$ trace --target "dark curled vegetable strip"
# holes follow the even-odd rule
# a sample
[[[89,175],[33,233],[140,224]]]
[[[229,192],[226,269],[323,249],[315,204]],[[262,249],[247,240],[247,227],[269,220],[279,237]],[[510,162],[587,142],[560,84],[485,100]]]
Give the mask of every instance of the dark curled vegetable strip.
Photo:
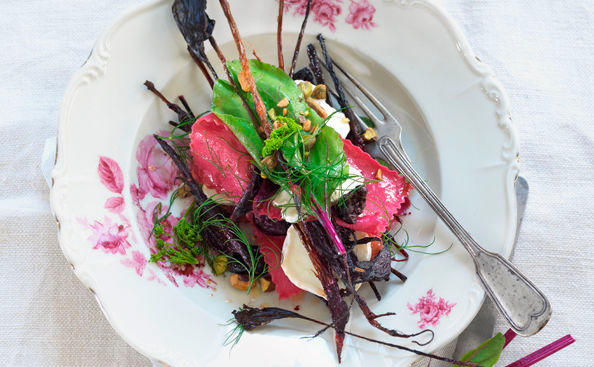
[[[274,307],[256,308],[245,305],[240,309],[232,311],[236,323],[242,330],[249,331],[268,324],[274,321],[289,318],[301,319],[324,326],[324,330],[331,328],[336,329],[336,324],[329,324],[300,314],[289,310]],[[467,362],[463,362],[452,359],[431,354],[395,344],[377,340],[344,330],[344,333],[354,337],[374,343],[397,349],[404,350],[422,356],[456,365],[468,367],[481,367],[477,365]]]
[[[201,62],[205,64],[213,75],[214,79],[218,79],[217,75],[205,54],[204,47],[204,43],[210,36],[214,29],[215,21],[209,18],[206,12],[206,0],[175,0],[172,6],[172,10],[173,16],[179,29],[191,50],[191,54],[195,55]]]
[[[306,27],[310,12],[312,3],[312,0],[308,0],[305,11],[304,17],[298,37],[290,69],[288,74],[292,77],[297,61],[300,50],[301,44],[303,37],[304,32]]]
[[[311,83],[314,83],[314,78],[313,74],[308,67],[305,67],[301,69],[294,73],[293,78],[295,80],[300,80],[307,81]]]
[[[176,113],[178,115],[178,119],[180,123],[191,119],[191,115],[178,105],[169,101],[159,90],[157,90],[153,82],[147,80],[144,84],[147,88],[150,91],[158,97],[161,101],[167,105],[169,109]],[[186,129],[191,129],[191,125],[184,125],[179,127],[187,131]]]
[[[347,99],[341,84],[334,70],[332,60],[327,51],[324,37],[320,33],[317,37],[320,44],[326,63],[329,73],[332,77],[335,88],[338,95],[338,101],[341,107],[346,109],[343,112],[350,121],[349,124],[351,130],[347,138],[353,142],[353,144],[363,149],[365,148],[365,144],[361,135],[362,133],[361,128],[351,108],[346,108],[350,106]]]
[[[239,201],[235,207],[231,216],[231,220],[235,221],[246,214],[248,212],[252,210],[253,206],[253,200],[259,190],[263,180],[258,169],[252,166],[251,170],[250,179],[249,183]]]
[[[341,219],[345,222],[351,224],[355,223],[358,217],[364,210],[368,190],[366,186],[360,186],[359,188],[345,195],[332,207],[333,213],[335,216]]]
[[[349,318],[349,308],[342,298],[339,289],[337,281],[333,274],[326,258],[320,254],[317,247],[313,242],[313,237],[309,232],[307,226],[302,222],[295,225],[302,242],[308,253],[325,293],[332,319],[336,332],[335,341],[338,360],[340,364],[342,350],[345,334],[345,328]]]
[[[274,236],[282,236],[286,235],[289,228],[291,224],[283,220],[278,220],[272,219],[265,215],[259,215],[253,214],[253,222],[256,227],[266,234]]]
[[[325,84],[323,73],[321,69],[318,56],[315,48],[312,44],[308,44],[307,48],[307,52],[309,60],[309,64],[314,76],[315,84]]]
[[[222,227],[208,226],[205,230],[205,237],[209,244],[215,248],[226,254],[237,254],[245,264],[250,264],[250,257],[243,243],[239,241],[229,229]],[[180,171],[183,182],[188,186],[198,205],[202,205],[206,202],[207,198],[193,178],[189,169],[183,162],[173,148],[157,135],[155,133],[154,137],[164,151],[169,155]],[[225,212],[217,205],[211,205],[204,209],[204,213],[205,217],[210,218],[217,216],[227,216]]]

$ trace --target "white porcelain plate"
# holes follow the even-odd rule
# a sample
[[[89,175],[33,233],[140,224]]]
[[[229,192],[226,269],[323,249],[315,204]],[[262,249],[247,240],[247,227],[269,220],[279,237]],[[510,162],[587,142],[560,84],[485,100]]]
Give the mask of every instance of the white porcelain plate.
[[[286,320],[246,334],[232,350],[223,346],[232,310],[245,303],[293,308],[298,305],[302,313],[329,320],[327,309],[311,296],[279,302],[272,293],[255,298],[228,287],[228,279],[211,276],[206,268],[173,269],[147,262],[149,251],[148,234],[155,203],[166,202],[175,173],[147,135],[166,128],[173,114],[141,85],[149,78],[170,98],[184,93],[195,113],[208,109],[212,92],[189,57],[171,15],[171,1],[151,1],[125,14],[101,37],[83,68],[72,78],[60,114],[57,163],[53,174],[52,207],[60,226],[60,244],[78,277],[94,292],[113,328],[132,346],[150,358],[177,366],[328,366],[337,364],[331,332],[314,339],[301,339],[318,331],[316,325]],[[319,32],[326,34],[331,52],[378,95],[403,123],[405,145],[415,165],[455,215],[485,248],[509,257],[516,229],[514,182],[518,172],[516,137],[509,117],[507,98],[489,69],[474,56],[458,27],[440,8],[426,1],[347,1],[327,0],[316,2],[308,27],[304,47]],[[469,257],[421,199],[413,192],[410,213],[403,222],[412,244],[434,244],[422,251],[437,252],[454,245],[441,255],[413,253],[410,260],[399,267],[409,278],[403,285],[395,279],[379,287],[384,299],[376,302],[368,289],[362,290],[376,313],[391,311],[398,315],[381,320],[387,326],[410,333],[429,327],[436,333],[433,342],[419,349],[433,351],[456,337],[476,315],[484,296]],[[230,3],[242,35],[264,60],[275,64],[276,1],[270,0],[235,1]],[[415,359],[414,355],[347,337],[343,354],[343,365],[405,366]],[[230,60],[236,57],[228,27],[216,1],[210,1],[208,12],[217,22],[214,35]],[[355,307],[348,328],[354,332],[413,347],[410,340],[391,338],[370,327]],[[285,59],[288,64],[301,20],[297,3],[285,15]],[[305,65],[304,51],[298,65]]]

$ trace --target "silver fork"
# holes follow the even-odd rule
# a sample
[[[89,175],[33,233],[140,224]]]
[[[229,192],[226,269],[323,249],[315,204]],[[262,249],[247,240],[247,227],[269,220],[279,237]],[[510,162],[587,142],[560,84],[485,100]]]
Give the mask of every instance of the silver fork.
[[[507,260],[498,254],[490,252],[482,248],[460,224],[416,171],[403,148],[401,140],[402,129],[399,122],[367,88],[337,63],[332,63],[361,91],[383,116],[379,118],[371,110],[347,84],[342,83],[344,89],[356,104],[374,124],[379,138],[372,149],[372,155],[378,156],[378,151],[406,178],[410,181],[419,193],[458,239],[468,252],[474,261],[476,272],[483,287],[491,299],[516,333],[525,336],[533,335],[542,329],[548,321],[552,312],[550,304],[542,292],[513,265]],[[361,124],[366,127],[362,120],[357,116]]]

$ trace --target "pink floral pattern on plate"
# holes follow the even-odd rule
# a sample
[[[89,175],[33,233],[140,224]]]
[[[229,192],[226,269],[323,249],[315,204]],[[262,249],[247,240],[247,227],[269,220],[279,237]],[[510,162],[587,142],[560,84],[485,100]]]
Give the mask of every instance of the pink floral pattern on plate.
[[[349,13],[346,19],[346,23],[350,24],[356,29],[362,28],[368,30],[372,27],[376,26],[373,21],[373,17],[375,12],[375,7],[370,4],[368,0],[364,0],[356,1],[352,0],[349,9]]]
[[[429,289],[426,295],[419,298],[418,302],[414,305],[408,303],[408,307],[412,312],[414,314],[419,314],[420,319],[417,323],[421,329],[425,329],[428,325],[433,326],[438,325],[442,316],[448,316],[452,310],[456,303],[450,303],[440,297],[437,301],[437,296],[434,294],[432,289]]]
[[[125,200],[122,194],[124,186],[123,173],[118,163],[111,158],[100,156],[97,170],[100,182],[111,192],[118,196],[107,198],[104,206],[113,216],[106,215],[102,220],[94,220],[91,224],[86,218],[78,218],[79,223],[92,232],[88,239],[93,245],[93,249],[99,249],[108,254],[124,256],[119,263],[134,270],[139,277],[164,285],[166,284],[153,269],[160,269],[172,285],[179,286],[178,279],[187,287],[199,286],[213,289],[217,283],[203,270],[204,264],[190,265],[181,265],[156,262],[157,268],[148,267],[148,258],[134,246],[137,241],[132,230],[130,221],[122,214],[125,208]],[[158,147],[154,138],[150,135],[140,141],[136,154],[138,165],[137,172],[138,186],[134,184],[130,185],[132,201],[137,210],[136,216],[140,232],[150,254],[156,253],[155,239],[151,237],[154,215],[163,215],[169,208],[157,199],[166,199],[175,186],[175,180],[178,173],[177,168],[167,155]],[[171,215],[165,224],[165,229],[170,231],[180,218]]]
[[[343,0],[312,0],[311,10],[310,10],[313,21],[327,27],[335,33],[338,17],[342,14]],[[368,30],[377,25],[373,22],[373,18],[375,11],[375,7],[367,0],[351,0],[348,9],[349,12],[345,20],[346,23],[352,25],[354,29],[363,29]],[[285,0],[285,11],[292,10],[293,16],[303,17],[306,11],[308,0]]]
[[[152,135],[147,135],[139,144],[136,154],[136,158],[138,163],[137,174],[139,185],[139,193],[143,193],[142,198],[146,193],[150,193],[153,197],[160,199],[165,199],[175,183],[178,172],[177,168],[170,158],[157,146],[157,142]],[[169,135],[165,132],[159,132],[163,135]]]
[[[90,224],[84,219],[79,219],[80,223],[88,227],[92,233],[88,240],[94,244],[93,249],[101,249],[106,253],[126,255],[126,249],[132,246],[131,245],[128,240],[129,230],[129,225],[114,223],[109,217],[105,217],[103,222],[96,220]]]

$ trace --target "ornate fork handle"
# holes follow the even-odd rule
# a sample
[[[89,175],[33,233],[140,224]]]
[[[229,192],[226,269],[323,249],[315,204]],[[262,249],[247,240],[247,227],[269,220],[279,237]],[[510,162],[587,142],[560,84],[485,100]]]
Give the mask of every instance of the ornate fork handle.
[[[378,140],[379,149],[390,163],[395,167],[408,179],[446,225],[459,240],[469,253],[473,259],[478,277],[487,293],[517,334],[525,336],[533,335],[542,329],[548,321],[552,312],[549,302],[542,292],[515,267],[507,260],[498,254],[492,253],[482,248],[461,225],[447,209],[441,201],[415,170],[400,143],[396,143],[387,135]]]

